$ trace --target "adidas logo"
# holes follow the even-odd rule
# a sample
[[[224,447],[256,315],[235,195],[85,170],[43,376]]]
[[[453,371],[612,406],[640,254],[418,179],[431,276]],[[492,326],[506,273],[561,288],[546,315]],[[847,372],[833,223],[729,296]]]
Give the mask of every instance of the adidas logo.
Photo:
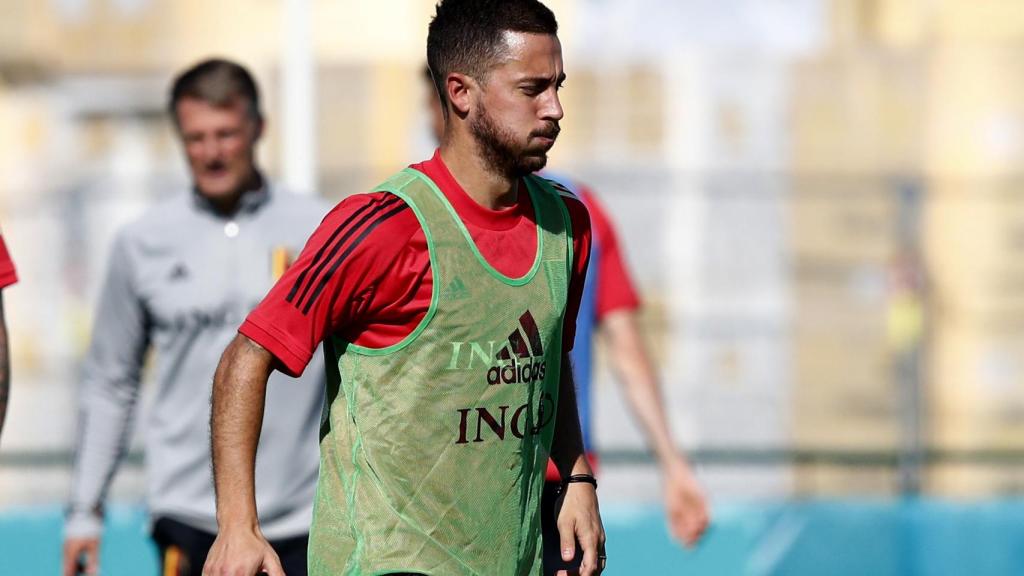
[[[501,360],[512,360],[512,354],[519,358],[529,358],[533,356],[544,356],[544,351],[541,336],[535,320],[528,309],[519,319],[520,326],[509,335],[508,344],[499,351],[497,358]],[[525,340],[523,336],[524,331],[527,336]],[[529,347],[526,345],[529,340]]]
[[[496,357],[499,363],[491,367],[487,373],[487,380],[490,385],[521,383],[530,383],[544,378],[546,365],[542,341],[537,324],[528,309],[519,319],[520,326],[509,335],[508,342],[498,353]],[[522,336],[525,331],[526,337]]]
[[[183,263],[179,262],[172,268],[168,278],[169,281],[183,281],[189,278],[189,274],[188,270]]]
[[[498,342],[451,341],[451,358],[446,370],[478,370],[486,366],[486,378],[489,385],[503,384],[530,383],[544,379],[546,372],[543,341],[537,324],[529,309],[519,317],[519,324],[509,335],[503,346],[495,352]]]
[[[442,291],[442,297],[451,300],[464,299],[470,296],[469,290],[459,277],[455,277]]]

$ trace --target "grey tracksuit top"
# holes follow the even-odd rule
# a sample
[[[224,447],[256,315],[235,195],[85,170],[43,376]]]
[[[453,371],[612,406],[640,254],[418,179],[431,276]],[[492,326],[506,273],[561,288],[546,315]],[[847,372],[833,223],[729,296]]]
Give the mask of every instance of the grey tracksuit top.
[[[151,409],[140,417],[145,440],[147,497],[151,518],[169,517],[199,529],[216,533],[215,501],[211,470],[209,427],[211,384],[219,358],[250,310],[257,305],[275,281],[275,254],[279,273],[282,249],[294,258],[330,207],[318,199],[287,194],[267,185],[242,197],[240,209],[230,218],[217,214],[198,193],[184,193],[160,203],[120,231],[114,242],[81,381],[76,454],[66,532],[69,536],[97,536],[101,528],[100,508],[127,441],[147,349],[154,350],[151,366],[156,386]],[[318,435],[324,390],[323,359],[318,354],[298,380],[275,371],[270,379],[256,465],[256,498],[262,531],[270,540],[308,533],[318,471]]]

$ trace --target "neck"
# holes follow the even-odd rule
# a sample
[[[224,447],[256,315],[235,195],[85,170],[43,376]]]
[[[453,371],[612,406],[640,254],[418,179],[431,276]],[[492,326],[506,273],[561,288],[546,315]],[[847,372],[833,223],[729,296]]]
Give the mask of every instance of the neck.
[[[262,178],[258,171],[254,170],[241,186],[230,194],[222,196],[207,196],[200,191],[199,193],[208,201],[215,211],[223,216],[230,216],[236,213],[239,208],[242,198],[246,192],[259,189],[263,184]]]
[[[485,208],[495,210],[513,207],[518,201],[518,179],[494,171],[477,151],[475,142],[460,143],[454,138],[446,138],[440,149],[441,158],[457,182],[473,200]]]

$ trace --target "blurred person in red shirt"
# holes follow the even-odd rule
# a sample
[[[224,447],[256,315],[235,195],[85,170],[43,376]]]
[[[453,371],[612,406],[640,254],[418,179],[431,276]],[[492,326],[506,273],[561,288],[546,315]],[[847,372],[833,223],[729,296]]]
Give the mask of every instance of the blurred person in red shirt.
[[[663,497],[671,533],[676,540],[687,546],[694,546],[699,542],[709,522],[709,511],[706,497],[685,456],[675,447],[663,406],[661,387],[639,324],[638,315],[641,304],[626,264],[614,226],[591,188],[575,180],[551,171],[545,171],[544,176],[563,185],[584,202],[590,214],[592,235],[590,262],[577,320],[572,359],[582,433],[588,457],[595,468],[598,462],[593,439],[592,389],[593,349],[595,335],[600,335],[607,345],[614,369],[631,408],[657,458],[663,482]],[[545,548],[545,574],[554,574],[556,570],[575,567],[575,563],[562,562],[558,548],[558,532],[554,522],[557,497],[562,486],[557,467],[549,461],[543,504]],[[431,131],[436,143],[440,142],[444,128],[444,119],[429,68],[425,66],[420,73],[426,84],[425,96]]]

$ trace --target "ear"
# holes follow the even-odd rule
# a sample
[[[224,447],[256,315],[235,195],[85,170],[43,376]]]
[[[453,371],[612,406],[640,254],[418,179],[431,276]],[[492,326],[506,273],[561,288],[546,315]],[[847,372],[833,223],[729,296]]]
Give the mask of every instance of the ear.
[[[264,117],[261,116],[253,121],[254,125],[253,141],[256,142],[261,139],[265,129],[266,125],[266,121]]]
[[[446,79],[445,86],[447,98],[451,105],[454,112],[461,117],[466,117],[470,110],[472,103],[472,92],[478,89],[478,85],[474,79],[464,74],[456,73],[449,73]]]

